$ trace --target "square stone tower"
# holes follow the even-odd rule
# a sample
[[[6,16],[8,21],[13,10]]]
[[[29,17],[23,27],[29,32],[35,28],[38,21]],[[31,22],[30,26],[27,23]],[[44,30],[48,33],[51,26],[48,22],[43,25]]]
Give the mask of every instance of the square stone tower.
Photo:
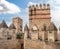
[[[45,4],[41,5],[43,4],[37,5],[37,3],[35,7],[35,5],[30,6],[29,9],[29,23],[30,31],[32,34],[32,30],[35,25],[36,27],[34,28],[37,28],[39,32],[38,33],[38,38],[42,38],[42,37],[44,33],[43,32],[42,34],[43,30],[45,24],[46,28],[45,30],[48,31],[48,28],[50,24],[51,19],[50,14],[50,5],[49,4]],[[34,34],[35,34],[35,33],[34,32]]]
[[[13,18],[13,24],[14,24],[16,28],[16,32],[18,33],[22,33],[22,26],[23,22],[21,18],[17,17]]]
[[[58,45],[56,44],[55,43],[57,40],[57,29],[54,23],[51,22],[50,11],[50,5],[48,4],[41,4],[39,5],[33,5],[29,7],[29,28],[27,27],[25,28],[24,33],[24,49],[59,49],[55,47]],[[27,28],[27,29],[26,30],[26,28]],[[58,46],[58,47],[59,47],[60,46]]]

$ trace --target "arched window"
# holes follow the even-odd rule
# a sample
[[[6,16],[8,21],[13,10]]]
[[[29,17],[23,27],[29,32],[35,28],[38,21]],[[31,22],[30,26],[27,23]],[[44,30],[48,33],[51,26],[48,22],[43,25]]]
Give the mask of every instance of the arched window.
[[[34,31],[38,31],[38,29],[37,25],[34,25],[32,29]]]

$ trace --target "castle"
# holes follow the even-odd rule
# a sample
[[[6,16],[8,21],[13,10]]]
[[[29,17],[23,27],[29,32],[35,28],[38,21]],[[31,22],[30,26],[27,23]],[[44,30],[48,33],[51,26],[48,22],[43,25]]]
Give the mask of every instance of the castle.
[[[57,35],[58,31],[57,33],[58,30],[53,22],[51,22],[51,19],[50,14],[51,16],[50,11],[50,5],[48,4],[43,4],[37,5],[37,3],[35,7],[35,5],[29,6],[29,28],[26,24],[24,31],[24,49],[60,49],[60,42],[57,36],[59,35]]]
[[[3,20],[1,24],[0,22],[0,49],[60,49],[60,40],[58,38],[58,30],[54,23],[51,21],[51,19],[50,14],[51,16],[50,9],[50,4],[43,4],[37,5],[38,4],[30,6],[29,7],[29,28],[27,24],[26,24],[24,28],[24,33],[22,30],[22,26],[23,20],[21,18],[17,17],[13,18],[12,20],[12,24],[8,27],[5,21]]]

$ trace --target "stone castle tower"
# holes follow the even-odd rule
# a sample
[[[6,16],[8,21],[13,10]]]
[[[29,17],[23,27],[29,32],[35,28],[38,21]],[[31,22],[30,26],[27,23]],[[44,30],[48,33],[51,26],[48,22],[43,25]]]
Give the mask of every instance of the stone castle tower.
[[[42,4],[44,5],[40,4],[40,6],[36,5],[36,6],[33,5],[29,7],[29,20],[30,24],[29,22],[30,31],[31,33],[37,31],[35,32],[40,32],[38,33],[32,33],[35,34],[31,36],[38,35],[37,37],[35,36],[36,39],[39,39],[37,38],[44,40],[46,40],[48,38],[47,35],[48,29],[51,23],[50,10],[50,5],[48,4]],[[47,32],[45,33],[42,32]],[[43,36],[44,34],[44,38]],[[33,36],[32,38],[34,38]]]
[[[14,24],[16,28],[16,32],[18,33],[22,33],[22,23],[23,23],[21,18],[17,17],[13,18],[13,24]]]
[[[48,44],[53,42],[54,43],[57,41],[57,29],[54,23],[52,21],[51,23],[50,10],[50,4],[43,4],[37,5],[37,3],[35,7],[35,5],[29,6],[29,29],[28,26],[24,27],[28,29],[24,29],[25,34],[24,39],[24,49],[53,49],[57,47],[54,47],[55,46],[57,45],[53,44],[50,44]],[[51,46],[53,45],[53,47]],[[46,41],[47,41],[47,42],[46,43]],[[50,46],[49,47],[49,45],[50,45]]]

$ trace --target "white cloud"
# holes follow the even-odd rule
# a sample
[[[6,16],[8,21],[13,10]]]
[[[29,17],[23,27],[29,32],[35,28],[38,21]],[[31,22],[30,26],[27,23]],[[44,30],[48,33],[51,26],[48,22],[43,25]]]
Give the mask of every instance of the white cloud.
[[[26,6],[34,5],[38,4],[33,2],[28,2],[28,5]]]
[[[60,4],[60,0],[55,0],[56,4]]]
[[[1,7],[0,10],[2,10],[0,13],[10,13],[10,14],[18,13],[18,12],[21,12],[20,8],[18,6],[5,0],[1,0],[1,3],[0,4],[3,4],[3,6],[0,6]],[[4,9],[6,8],[7,10]],[[4,8],[4,7],[6,7]],[[5,11],[4,10],[5,10]],[[2,12],[3,11],[3,12]]]

